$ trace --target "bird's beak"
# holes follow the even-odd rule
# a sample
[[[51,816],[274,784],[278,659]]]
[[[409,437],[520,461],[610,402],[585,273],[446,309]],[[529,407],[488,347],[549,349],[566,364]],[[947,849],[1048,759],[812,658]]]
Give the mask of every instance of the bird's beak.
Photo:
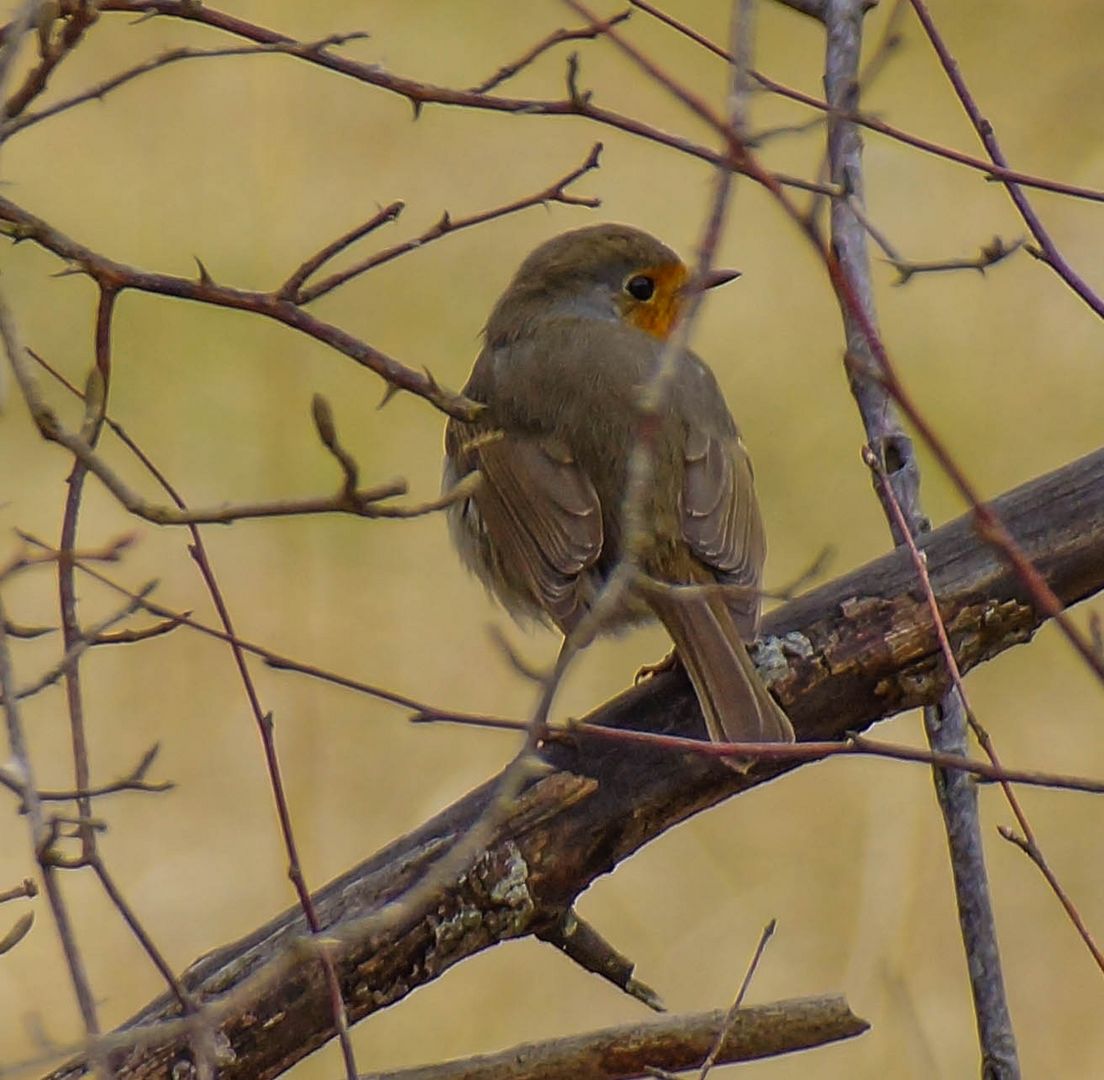
[[[741,276],[741,272],[733,269],[713,269],[706,273],[699,281],[699,288],[704,291],[726,284],[736,279]]]

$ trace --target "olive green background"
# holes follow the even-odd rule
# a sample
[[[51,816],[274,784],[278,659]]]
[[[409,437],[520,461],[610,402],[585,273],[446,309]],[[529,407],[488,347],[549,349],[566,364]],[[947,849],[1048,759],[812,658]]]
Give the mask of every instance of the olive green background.
[[[465,380],[485,314],[521,257],[554,232],[606,218],[641,225],[690,255],[698,238],[712,176],[703,164],[577,119],[522,117],[429,106],[416,123],[405,100],[283,56],[184,61],[19,135],[0,156],[3,193],[95,249],[149,269],[191,276],[196,255],[221,283],[273,288],[310,252],[398,197],[407,212],[353,254],[418,235],[447,209],[458,217],[535,192],[582,161],[595,139],[606,143],[601,167],[575,189],[604,199],[599,212],[553,205],[449,237],[358,280],[315,304],[316,313],[455,388]],[[591,888],[580,905],[676,1011],[718,1007],[730,1001],[763,924],[780,920],[748,1001],[842,990],[874,1029],[851,1043],[753,1066],[758,1077],[964,1077],[978,1074],[976,1041],[939,814],[923,767],[858,759],[810,766],[678,827]],[[155,772],[179,785],[167,796],[120,795],[97,804],[110,826],[101,847],[123,890],[176,968],[245,932],[293,902],[255,728],[226,648],[183,629],[148,644],[97,650],[82,665],[95,779],[118,777],[156,740],[163,747]],[[116,319],[110,410],[196,506],[331,491],[337,472],[310,427],[310,395],[325,393],[366,483],[404,475],[417,501],[438,491],[442,416],[404,394],[379,412],[380,379],[315,343],[260,318],[125,293]],[[445,706],[525,716],[535,697],[489,639],[493,623],[536,663],[555,655],[555,635],[513,626],[457,564],[441,517],[386,523],[331,516],[210,528],[204,534],[241,634],[290,655]],[[833,575],[887,550],[888,533],[858,454],[863,434],[842,373],[840,320],[822,268],[765,192],[741,179],[719,259],[745,276],[708,302],[695,345],[714,366],[754,455],[770,543],[768,582],[787,582],[827,543],[836,547]],[[1095,448],[1104,426],[1104,363],[1098,319],[1043,265],[1022,253],[988,272],[924,277],[896,289],[888,266],[874,269],[884,338],[911,392],[983,492],[993,495]],[[272,710],[306,873],[314,887],[416,825],[494,772],[515,751],[515,738],[476,731],[409,726],[401,709],[254,664],[264,706]],[[1104,186],[1102,9],[1088,0],[933,2],[933,12],[1016,166],[1084,185]],[[539,943],[523,940],[476,957],[353,1032],[362,1071],[430,1061],[641,1018],[641,1007]],[[997,791],[982,790],[983,821],[1009,993],[1027,1075],[1093,1076],[1103,1051],[1104,982],[1035,868],[995,832],[1012,818]],[[348,54],[439,85],[472,86],[572,15],[556,2],[227,2],[233,12],[305,39],[365,28]],[[969,676],[972,700],[1008,764],[1104,776],[1100,687],[1052,630]],[[872,135],[866,149],[869,213],[906,255],[922,260],[970,254],[996,234],[1011,240],[1024,232],[1004,191],[975,173]],[[95,288],[31,244],[0,247],[0,282],[27,342],[81,383],[89,367]],[[46,905],[37,899],[34,932],[0,963],[0,1065],[35,1053],[34,1030],[62,1043],[80,1036],[79,1018]],[[0,559],[16,551],[13,527],[57,539],[67,456],[36,438],[14,393],[0,422]],[[104,1025],[119,1023],[162,986],[88,873],[63,878]],[[1092,928],[1104,928],[1104,803],[1087,795],[1029,790],[1021,794],[1048,858]],[[131,531],[137,540],[113,575],[133,586],[157,577],[160,601],[215,621],[180,531],[136,524],[90,481],[80,537],[90,547]],[[905,129],[976,152],[976,140],[915,23],[906,17],[906,41],[866,103]],[[50,101],[169,46],[226,42],[203,27],[106,15],[54,80]],[[584,47],[581,82],[604,104],[705,142],[710,132],[600,41]],[[576,715],[614,693],[667,648],[659,629],[596,645],[572,670],[556,714]],[[757,62],[769,74],[819,94],[823,39],[815,23],[763,4]],[[1104,226],[1099,205],[1032,194],[1063,252],[1098,287],[1104,284]],[[678,78],[720,104],[726,69],[638,12],[626,30]],[[54,688],[24,708],[40,785],[71,782],[63,693]],[[46,570],[6,585],[3,602],[18,622],[56,624],[56,586]],[[31,873],[26,827],[9,796],[0,826],[0,890]],[[771,167],[812,175],[823,151],[819,132],[767,144]],[[563,48],[503,88],[509,95],[562,96]],[[937,523],[961,513],[962,504],[924,453],[926,508]],[[723,42],[728,4],[671,2],[672,11]],[[57,657],[57,637],[15,647],[19,683],[26,683]],[[756,127],[805,120],[806,111],[757,96]],[[293,1071],[302,1080],[342,1075],[332,1045]],[[109,435],[103,454],[144,493],[155,489]],[[85,621],[112,610],[117,600],[86,580],[80,590]],[[879,726],[885,738],[920,742],[918,715]],[[80,413],[53,384],[46,394],[75,425]],[[0,907],[1,933],[29,904]]]

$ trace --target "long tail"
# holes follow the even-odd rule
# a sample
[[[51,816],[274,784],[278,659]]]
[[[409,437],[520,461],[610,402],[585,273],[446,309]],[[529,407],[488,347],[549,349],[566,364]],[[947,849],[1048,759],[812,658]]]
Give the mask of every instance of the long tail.
[[[731,616],[722,603],[707,597],[683,599],[653,594],[648,601],[671,635],[679,657],[694,687],[711,739],[718,742],[793,742],[794,734],[790,721],[769,692],[757,672]],[[747,761],[732,760],[727,762],[742,770],[747,768]]]

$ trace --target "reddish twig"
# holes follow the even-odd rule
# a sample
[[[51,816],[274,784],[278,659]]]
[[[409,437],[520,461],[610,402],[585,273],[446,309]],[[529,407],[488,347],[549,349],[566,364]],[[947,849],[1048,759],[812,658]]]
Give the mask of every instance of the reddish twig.
[[[608,18],[574,30],[561,28],[552,32],[516,59],[502,66],[489,79],[469,89],[475,94],[485,94],[516,75],[531,64],[541,55],[552,48],[567,41],[592,40],[602,35],[609,26],[617,25],[630,17],[632,11],[627,9]]]
[[[276,43],[233,46],[206,50],[187,47],[172,49],[140,63],[98,83],[86,90],[33,113],[14,114],[0,125],[0,144],[18,132],[87,102],[101,100],[113,91],[141,76],[183,60],[279,54],[289,51],[286,43]],[[359,32],[333,35],[316,42],[296,43],[296,49],[317,50],[368,35]]]
[[[989,782],[1006,782],[1093,794],[1104,794],[1104,780],[1067,774],[1000,767],[962,755],[885,742],[853,733],[844,741],[803,741],[795,743],[717,743],[686,737],[602,726],[580,721],[562,727],[551,727],[549,737],[556,740],[570,740],[582,736],[710,757],[745,757],[759,761],[809,761],[838,756],[865,756],[932,766],[959,771]],[[509,718],[465,714],[423,706],[410,718],[413,723],[449,723],[492,730],[516,731],[524,728],[524,721]]]
[[[869,448],[864,448],[864,461],[873,472],[896,519],[913,563],[931,614],[942,656],[969,723],[986,755],[995,768],[1002,769],[1002,763],[987,729],[979,722],[970,705],[957,661],[934,592],[928,572],[925,554],[918,548],[883,468]],[[1104,956],[1075,904],[1050,867],[1038,843],[1033,829],[1009,779],[998,780],[1005,798],[1019,825],[1022,835],[1018,836],[1002,826],[999,832],[1004,838],[1013,842],[1028,855],[1042,874],[1093,958],[1104,974]]]
[[[993,164],[1003,169],[1007,167],[1007,163],[991,123],[982,115],[980,108],[969,90],[958,66],[937,29],[923,0],[909,0],[939,59],[945,73],[984,146]],[[1098,316],[1104,316],[1104,298],[1097,294],[1072,268],[1056,246],[1019,184],[1006,177],[1000,177],[1018,211],[1037,242],[1043,259]]]
[[[1026,173],[992,161],[974,156],[921,137],[890,124],[875,116],[853,110],[834,110],[828,102],[778,81],[757,70],[751,70],[750,75],[763,89],[823,113],[835,113],[842,118],[894,140],[983,173],[986,179],[996,182],[1008,182],[1090,201],[1104,202],[1104,191]],[[635,6],[645,11],[723,60],[731,60],[728,51],[683,22],[644,0],[630,0]]]
[[[1062,904],[1071,922],[1100,970],[1104,973],[1104,956],[1078,910],[1061,886],[1039,847],[1029,834],[1019,835],[1005,825],[998,828],[999,835],[1023,851],[1041,873],[1052,891]]]
[[[100,0],[100,12],[126,12],[146,16],[161,15],[198,23],[260,44],[279,45],[280,52],[401,96],[410,102],[417,116],[426,103],[524,115],[579,116],[688,154],[715,165],[723,161],[723,155],[629,116],[593,104],[586,95],[570,95],[560,100],[512,98],[442,87],[389,73],[377,64],[361,62],[323,50],[312,49],[312,43],[302,43],[280,33],[190,0]],[[832,189],[798,177],[776,172],[773,177],[779,184],[832,195]]]
[[[385,224],[397,220],[406,205],[400,199],[383,208],[365,222],[357,226],[328,244],[302,263],[276,291],[279,297],[294,302],[300,302],[299,292],[305,281],[323,265],[352,244]]]
[[[307,304],[365,272],[419,248],[446,235],[536,206],[556,203],[594,208],[602,204],[599,198],[571,195],[566,189],[585,174],[599,167],[602,144],[596,143],[582,164],[543,190],[514,202],[463,218],[453,220],[447,212],[432,226],[418,237],[380,252],[343,271],[334,274],[310,287],[298,289],[293,298],[296,303]],[[285,295],[282,288],[279,295]]]

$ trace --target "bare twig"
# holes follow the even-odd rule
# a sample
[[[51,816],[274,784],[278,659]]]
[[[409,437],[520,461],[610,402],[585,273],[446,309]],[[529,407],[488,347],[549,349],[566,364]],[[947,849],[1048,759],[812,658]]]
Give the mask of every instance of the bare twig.
[[[26,809],[31,846],[40,867],[45,891],[87,1035],[92,1039],[100,1033],[98,1015],[82,957],[78,949],[67,909],[57,883],[55,870],[48,857],[53,833],[46,821],[38,795],[16,694],[5,627],[5,613],[0,599],[0,685],[10,753],[14,767],[22,781],[21,795]],[[12,326],[6,307],[0,305],[0,327],[6,339],[6,347],[11,348]],[[103,1065],[103,1060],[98,1050],[92,1057],[94,1064]]]
[[[41,790],[36,794],[42,803],[94,799],[105,795],[128,791],[159,793],[174,789],[175,785],[172,781],[155,782],[145,779],[160,749],[159,744],[154,744],[143,756],[131,772],[117,780],[85,789],[53,790]],[[5,767],[0,767],[0,784],[22,797],[24,786],[20,780]]]
[[[175,617],[162,620],[145,628],[127,629],[98,634],[90,641],[93,646],[137,643],[167,634],[181,625],[180,619]]]
[[[12,239],[31,239],[92,278],[103,288],[130,289],[206,303],[216,306],[249,311],[293,328],[329,346],[375,372],[395,387],[425,398],[450,415],[467,420],[474,419],[481,410],[475,403],[442,388],[431,375],[413,370],[333,325],[316,318],[298,306],[269,292],[248,291],[220,285],[209,277],[190,279],[144,271],[116,262],[83,246],[39,218],[0,195],[0,221],[8,223],[7,232]],[[35,418],[37,423],[57,424],[51,412],[47,410]],[[74,445],[62,444],[78,455],[83,448],[79,442]]]
[[[782,601],[790,600],[797,595],[808,585],[824,574],[836,556],[836,548],[830,544],[826,544],[817,553],[805,568],[789,581],[770,589],[762,590],[762,597]]]
[[[357,241],[385,224],[396,221],[406,206],[401,200],[393,202],[380,210],[366,221],[324,246],[300,265],[277,290],[279,298],[295,301],[304,282],[323,265]]]
[[[995,182],[1010,182],[1076,198],[1099,202],[1104,201],[1104,191],[1071,184],[997,165],[993,161],[973,156],[924,138],[894,126],[875,116],[852,110],[837,110],[824,100],[789,86],[754,69],[750,75],[762,88],[779,96],[824,113],[834,112],[842,118],[912,147],[983,173],[986,179]],[[730,53],[688,25],[644,0],[631,0],[635,7],[647,12],[723,60],[731,61]],[[831,195],[832,189],[818,184],[812,188]],[[805,130],[808,125],[795,125],[796,130]]]
[[[138,591],[136,598],[129,600],[118,610],[87,629],[81,630],[73,637],[73,641],[60,660],[41,675],[33,682],[19,689],[18,696],[25,699],[37,694],[63,677],[67,677],[79,660],[88,649],[99,642],[105,632],[112,626],[133,614],[139,608],[141,600],[150,594],[156,586],[156,582],[151,582]]]
[[[802,762],[837,756],[867,756],[920,764],[964,773],[989,782],[1012,783],[1104,795],[1104,779],[998,766],[965,755],[924,749],[872,739],[854,733],[842,741],[802,741],[794,744],[705,742],[699,739],[606,727],[577,721],[561,727],[549,728],[548,739],[571,744],[583,736],[705,757],[740,757],[765,762],[787,761]],[[412,723],[448,723],[494,730],[523,730],[525,722],[515,719],[467,714],[426,707],[410,717]]]
[[[771,919],[762,932],[739,988],[719,1030],[715,1041],[701,1066],[698,1080],[705,1080],[713,1067],[717,1062],[730,1031],[737,1018],[751,981],[762,957],[764,951],[776,928],[776,919]]]
[[[594,208],[600,205],[600,200],[593,197],[576,196],[567,191],[568,187],[587,173],[598,168],[602,145],[596,142],[582,164],[541,191],[504,205],[463,218],[453,220],[447,212],[432,226],[416,238],[385,250],[365,259],[346,270],[336,273],[309,287],[300,288],[293,297],[297,304],[307,304],[364,273],[447,235],[536,206],[556,203]]]
[[[292,49],[289,42],[269,42],[268,43],[207,49],[184,47],[172,49],[123,71],[96,84],[87,90],[32,113],[8,112],[9,119],[0,125],[0,144],[20,131],[89,101],[101,100],[114,90],[143,75],[183,60],[232,57],[286,53]],[[368,36],[362,32],[333,35],[315,42],[294,43],[295,50],[318,50]]]
[[[955,258],[927,261],[911,260],[903,257],[882,231],[875,226],[860,201],[851,195],[848,200],[849,207],[898,273],[897,285],[903,285],[909,282],[914,275],[961,270],[973,270],[983,274],[990,267],[1000,262],[1025,245],[1022,237],[1008,244],[998,236],[980,247],[978,255],[972,258]]]
[[[1060,883],[1030,831],[1021,835],[1004,825],[998,828],[999,835],[1020,849],[1031,861],[1043,876],[1048,886],[1062,904],[1071,922],[1100,970],[1104,972],[1104,955],[1078,909],[1074,904]]]
[[[552,32],[516,59],[500,67],[490,78],[471,88],[470,92],[474,94],[485,94],[516,75],[535,61],[540,55],[563,42],[581,40],[592,40],[602,35],[609,26],[617,25],[630,17],[632,11],[627,9],[608,18],[580,28],[572,29],[561,28]]]
[[[982,114],[978,104],[970,92],[958,66],[937,29],[924,0],[909,0],[938,57],[946,75],[993,163],[1003,169],[1007,167],[1007,162],[991,123]],[[1045,261],[1098,316],[1104,316],[1104,298],[1095,292],[1073,269],[1058,249],[1019,184],[1006,177],[996,177],[1004,183],[1014,204],[1036,241]]]

